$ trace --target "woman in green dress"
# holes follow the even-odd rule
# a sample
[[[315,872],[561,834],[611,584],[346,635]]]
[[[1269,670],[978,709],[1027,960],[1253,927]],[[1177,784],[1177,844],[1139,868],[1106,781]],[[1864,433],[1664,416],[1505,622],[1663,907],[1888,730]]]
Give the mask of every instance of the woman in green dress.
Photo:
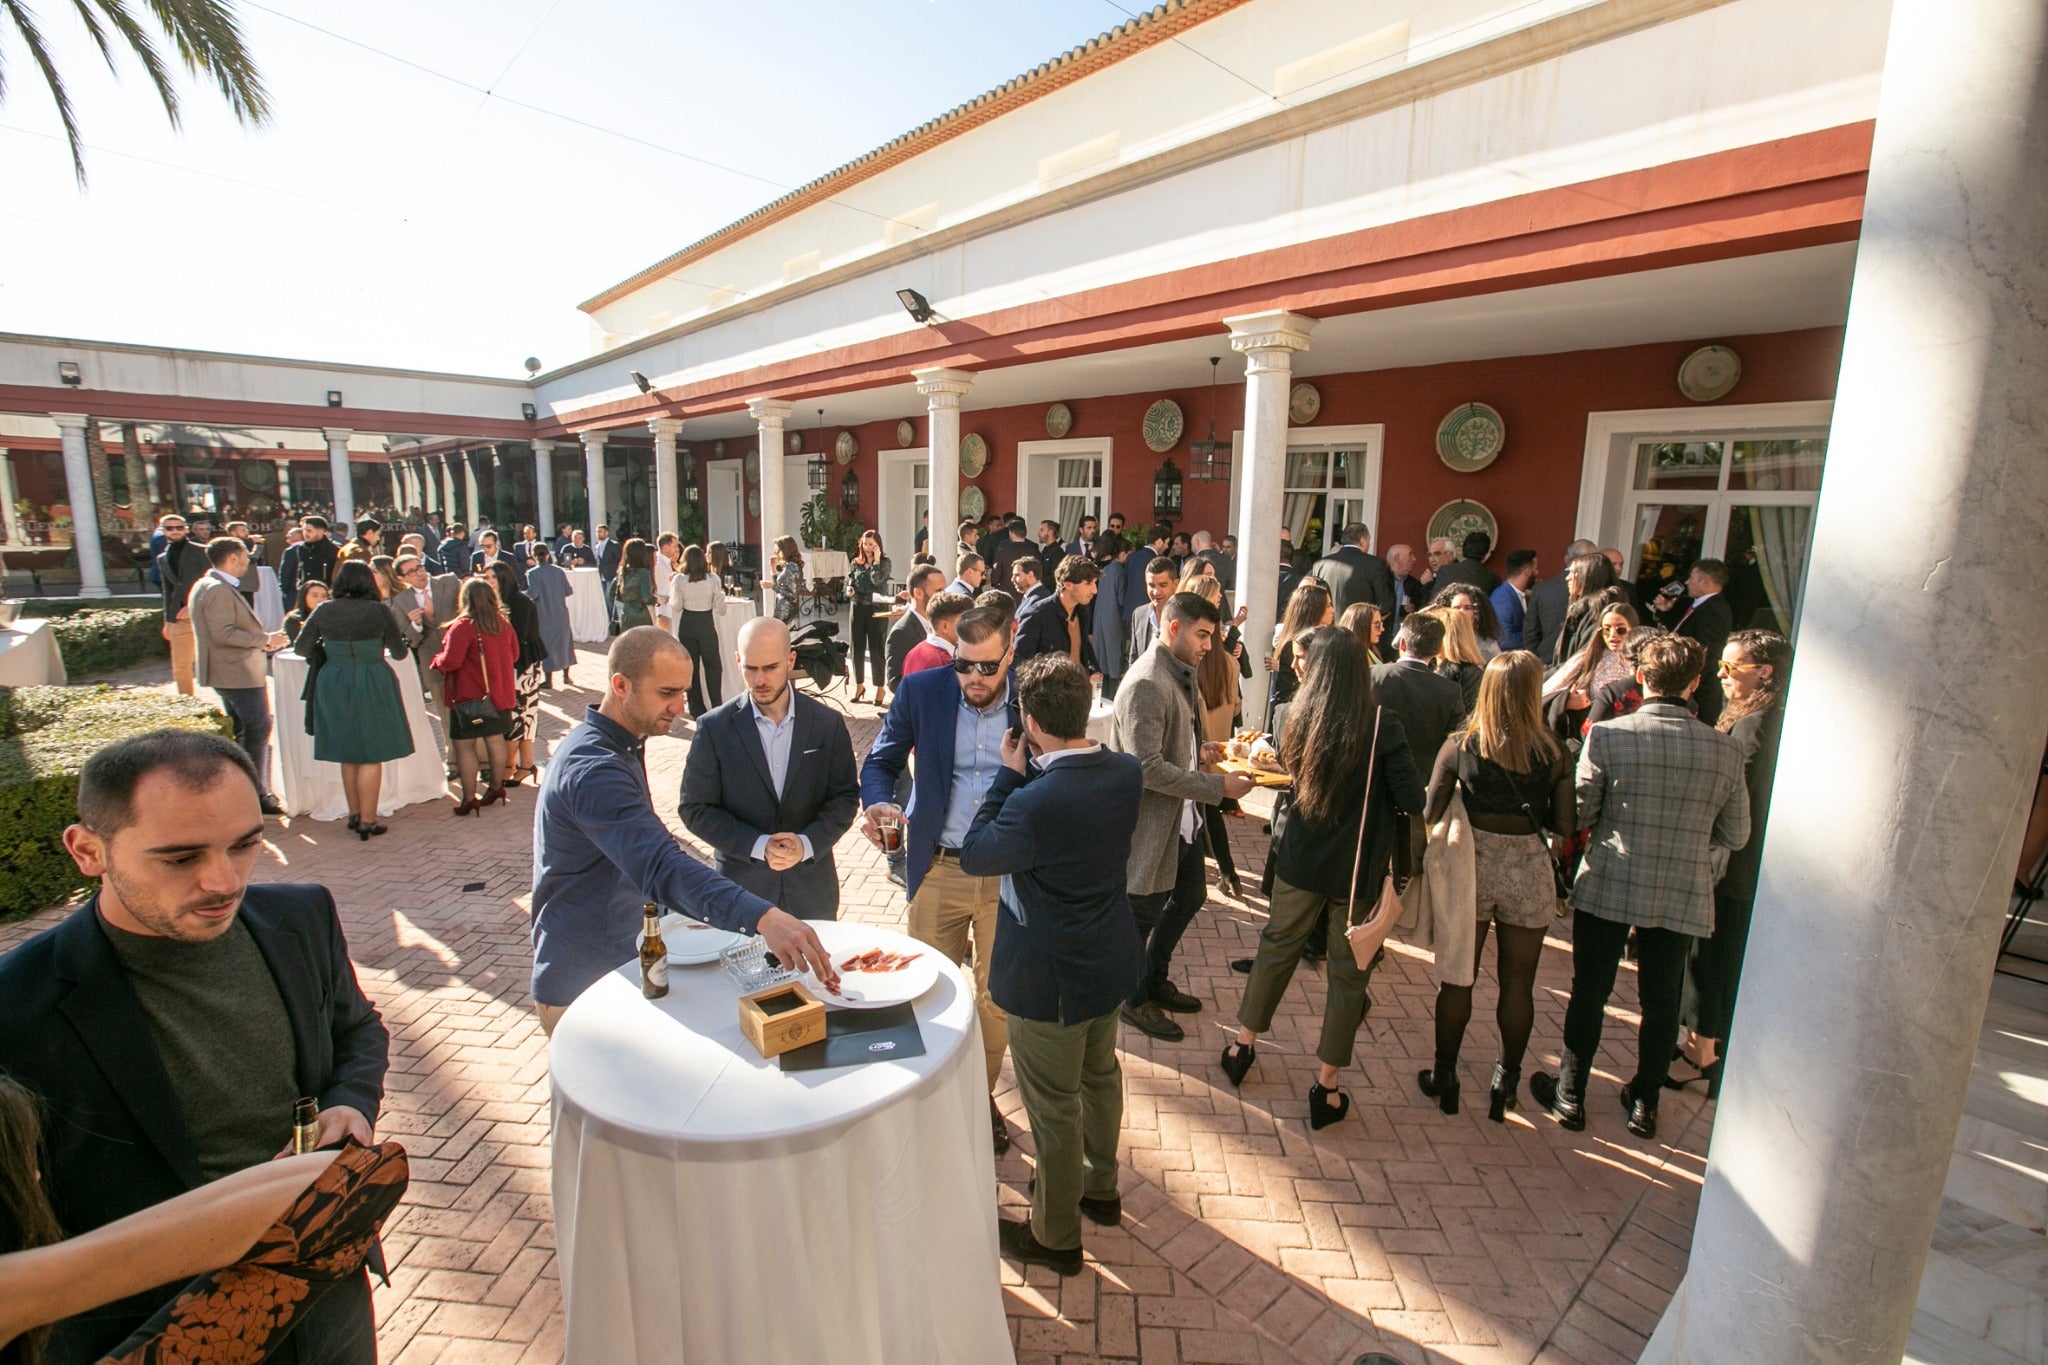
[[[396,676],[382,656],[403,659],[407,651],[395,617],[384,607],[374,569],[365,561],[348,561],[337,567],[330,599],[313,610],[300,630],[294,649],[309,661],[305,715],[306,728],[313,737],[315,761],[340,763],[350,812],[348,827],[364,840],[387,831],[377,818],[384,763],[411,755],[415,747]]]
[[[614,595],[619,611],[619,629],[623,631],[638,626],[653,624],[653,608],[656,601],[652,568],[652,550],[643,539],[635,537],[625,542],[622,553],[622,566],[614,585]]]

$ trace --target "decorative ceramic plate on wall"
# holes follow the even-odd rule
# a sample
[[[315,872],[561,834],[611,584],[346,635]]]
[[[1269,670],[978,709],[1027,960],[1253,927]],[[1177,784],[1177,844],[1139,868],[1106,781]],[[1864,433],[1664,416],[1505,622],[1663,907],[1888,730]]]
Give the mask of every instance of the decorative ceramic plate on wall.
[[[276,469],[266,460],[249,460],[243,462],[237,471],[237,478],[242,486],[251,490],[265,490],[274,486],[276,479]]]
[[[1442,420],[1437,431],[1436,444],[1441,460],[1454,471],[1469,473],[1484,469],[1498,457],[1505,442],[1505,423],[1498,411],[1485,403],[1471,402],[1454,409]]]
[[[1298,383],[1291,389],[1289,397],[1289,418],[1295,425],[1312,423],[1320,411],[1322,400],[1316,387],[1308,383]]]
[[[962,520],[978,520],[986,513],[986,500],[982,490],[973,485],[969,485],[960,492],[959,507]]]
[[[1184,433],[1184,415],[1178,404],[1170,399],[1162,398],[1151,405],[1144,416],[1142,428],[1143,439],[1150,450],[1161,453],[1171,450],[1178,444]]]
[[[959,470],[962,476],[969,479],[977,478],[986,468],[988,456],[988,448],[983,436],[970,433],[961,439],[959,450]]]
[[[760,465],[759,454],[757,450],[747,452],[744,462],[744,470],[745,478],[748,483],[758,483],[760,476]]]
[[[1072,430],[1073,418],[1070,408],[1064,402],[1056,402],[1047,408],[1045,420],[1047,434],[1054,439],[1063,439]]]
[[[747,492],[747,508],[750,515],[759,516],[761,507],[761,496],[758,488],[750,488]]]
[[[1465,535],[1475,531],[1484,531],[1495,546],[1499,543],[1496,519],[1489,509],[1474,500],[1456,499],[1442,505],[1430,518],[1427,529],[1427,539],[1447,538],[1454,546],[1461,546]]]
[[[1728,394],[1740,379],[1741,363],[1739,356],[1727,347],[1712,345],[1694,350],[1679,366],[1677,380],[1681,393],[1694,402],[1711,402]]]
[[[915,429],[913,423],[907,419],[902,419],[897,425],[895,434],[900,448],[907,448],[912,445],[915,437]]]
[[[857,441],[852,432],[843,430],[837,436],[834,447],[834,453],[837,463],[842,466],[849,464],[854,459],[858,448]]]
[[[786,441],[789,453],[794,454],[801,453],[803,448],[803,437],[801,432],[794,430],[787,432]]]

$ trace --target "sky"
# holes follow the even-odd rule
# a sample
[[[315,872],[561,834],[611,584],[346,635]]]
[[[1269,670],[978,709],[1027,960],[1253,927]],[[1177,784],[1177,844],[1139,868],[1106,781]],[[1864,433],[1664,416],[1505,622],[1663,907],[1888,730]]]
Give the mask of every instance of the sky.
[[[575,304],[793,188],[1131,17],[1143,0],[727,0],[515,0],[319,5],[307,0],[233,0],[273,103],[270,126],[239,126],[213,88],[180,72],[183,127],[174,129],[131,55],[111,75],[67,3],[35,6],[66,81],[86,146],[87,185],[78,185],[47,90],[13,30],[0,20],[0,331],[516,377],[530,355],[551,369],[592,351],[591,326]]]

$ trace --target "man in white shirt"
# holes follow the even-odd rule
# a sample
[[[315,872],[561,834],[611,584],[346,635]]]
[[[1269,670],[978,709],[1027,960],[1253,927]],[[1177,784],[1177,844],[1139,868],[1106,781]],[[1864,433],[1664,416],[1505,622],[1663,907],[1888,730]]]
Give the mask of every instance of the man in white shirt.
[[[1174,593],[1179,578],[1170,557],[1155,557],[1147,567],[1146,586],[1147,599],[1133,610],[1129,630],[1126,636],[1126,664],[1133,663],[1152,647],[1160,636],[1160,614],[1166,602]]]

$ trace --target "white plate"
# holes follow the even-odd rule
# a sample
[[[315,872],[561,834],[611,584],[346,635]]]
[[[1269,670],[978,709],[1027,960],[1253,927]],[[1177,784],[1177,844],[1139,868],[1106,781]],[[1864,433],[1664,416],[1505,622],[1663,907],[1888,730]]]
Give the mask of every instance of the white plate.
[[[841,971],[839,992],[828,991],[813,978],[805,975],[805,984],[825,1003],[848,1008],[873,1009],[915,1000],[931,988],[938,979],[938,951],[928,945],[912,943],[900,950],[920,954],[908,966],[896,971],[873,973]],[[880,947],[885,951],[897,951],[896,947],[887,943],[857,942],[833,950],[832,957],[835,966],[873,948]]]
[[[743,941],[746,936],[722,930],[682,916],[669,915],[660,924],[669,962],[678,965],[692,965],[715,961],[724,950]]]

